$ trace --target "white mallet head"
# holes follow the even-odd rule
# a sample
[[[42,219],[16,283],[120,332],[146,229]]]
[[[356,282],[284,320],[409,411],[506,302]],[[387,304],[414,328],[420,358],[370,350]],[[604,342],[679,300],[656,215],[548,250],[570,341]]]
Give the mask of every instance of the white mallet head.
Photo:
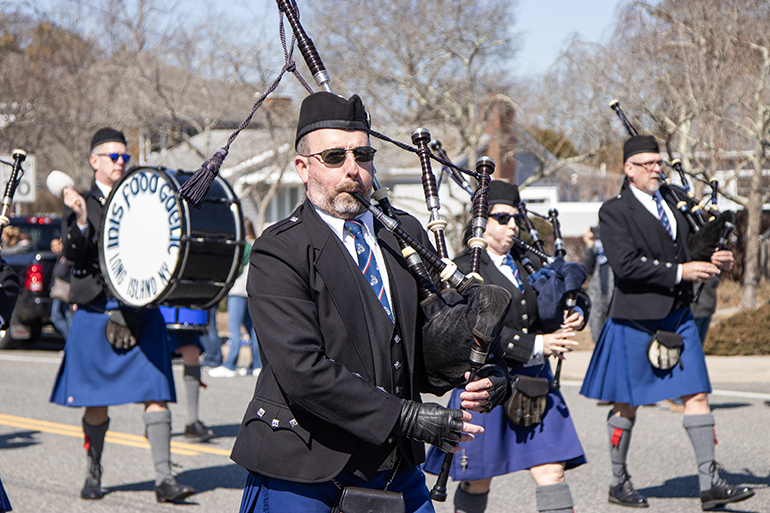
[[[74,181],[70,176],[59,170],[52,170],[49,174],[46,180],[46,186],[51,193],[59,199],[62,199],[64,187],[74,187]]]

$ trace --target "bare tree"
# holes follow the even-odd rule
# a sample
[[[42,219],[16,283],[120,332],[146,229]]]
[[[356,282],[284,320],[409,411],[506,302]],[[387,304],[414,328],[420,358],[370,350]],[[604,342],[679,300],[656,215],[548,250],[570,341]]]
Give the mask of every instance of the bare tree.
[[[755,307],[762,204],[768,199],[761,172],[768,164],[766,152],[770,122],[770,59],[767,33],[770,28],[770,9],[767,4],[748,0],[739,0],[714,3],[689,0],[671,0],[660,3],[641,2],[630,4],[617,40],[629,51],[623,55],[649,76],[641,90],[644,94],[644,112],[654,121],[656,133],[666,141],[670,154],[677,153],[686,158],[684,163],[710,180],[719,167],[724,148],[743,150],[751,170],[748,196],[733,195],[732,199],[745,207],[748,218],[745,247],[743,308]],[[697,150],[711,156],[706,159],[686,159]]]
[[[512,34],[514,2],[508,0],[437,0],[396,2],[379,0],[367,4],[367,16],[349,16],[350,12],[358,9],[358,3],[351,0],[320,0],[312,3],[312,24],[316,41],[334,82],[346,90],[364,95],[369,107],[376,112],[377,127],[416,127],[422,125],[442,125],[451,128],[458,140],[459,150],[469,155],[469,162],[475,162],[477,149],[486,127],[486,117],[496,94],[507,94],[506,65],[516,49]]]
[[[729,195],[731,199],[744,206],[748,217],[744,278],[743,307],[753,307],[757,280],[758,248],[762,203],[767,200],[762,171],[768,165],[767,150],[770,96],[767,54],[770,28],[770,8],[766,3],[753,0],[732,0],[720,2],[703,2],[696,0],[668,0],[663,2],[635,1],[627,3],[620,12],[614,36],[606,46],[589,45],[576,41],[565,56],[568,62],[579,67],[571,72],[568,65],[561,79],[593,84],[596,118],[610,116],[606,101],[619,97],[640,132],[652,133],[664,142],[669,155],[682,157],[685,167],[709,179],[728,166],[750,167],[752,176],[747,195]],[[737,153],[744,155],[743,163],[727,157]],[[620,133],[616,121],[614,133]]]

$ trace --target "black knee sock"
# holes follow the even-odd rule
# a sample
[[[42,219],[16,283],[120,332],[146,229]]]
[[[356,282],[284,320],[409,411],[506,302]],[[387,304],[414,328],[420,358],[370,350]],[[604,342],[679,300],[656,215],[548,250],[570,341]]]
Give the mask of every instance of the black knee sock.
[[[87,472],[90,472],[92,464],[96,465],[100,465],[104,444],[105,436],[109,426],[109,418],[103,424],[96,426],[92,426],[82,419],[82,424],[85,440],[84,447],[87,451],[88,463]]]
[[[710,414],[688,415],[683,416],[683,424],[689,436],[694,449],[699,472],[698,471],[700,490],[703,491],[709,490],[718,477],[716,466],[711,464],[715,461],[715,432],[714,434],[715,420],[713,414],[709,413]]]
[[[463,490],[463,483],[460,483],[457,488],[455,494],[454,499],[455,513],[483,513],[486,509],[488,498],[488,492],[479,494],[473,494]]]
[[[617,486],[623,480],[626,473],[626,461],[630,443],[632,429],[636,418],[630,419],[610,413],[607,423],[610,440],[610,452],[613,476],[611,486]]]
[[[143,418],[146,428],[146,432],[148,440],[151,446],[151,452],[155,470],[155,484],[160,485],[166,477],[171,477],[170,454],[171,424],[171,413],[167,410],[160,411],[144,412]]]
[[[539,512],[564,513],[572,513],[574,504],[568,482],[557,483],[557,484],[538,486],[536,489],[536,504]]]
[[[200,365],[188,365],[184,364],[184,376],[186,395],[186,424],[189,425],[194,423],[198,418],[199,393],[201,384],[201,372]]]

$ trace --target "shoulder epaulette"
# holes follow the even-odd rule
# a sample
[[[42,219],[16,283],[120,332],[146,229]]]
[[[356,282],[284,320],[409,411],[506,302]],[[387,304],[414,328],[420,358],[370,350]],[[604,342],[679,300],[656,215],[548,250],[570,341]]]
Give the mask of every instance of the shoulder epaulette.
[[[262,234],[275,236],[301,224],[301,220],[295,212],[290,216],[273,224],[269,227],[264,230]]]

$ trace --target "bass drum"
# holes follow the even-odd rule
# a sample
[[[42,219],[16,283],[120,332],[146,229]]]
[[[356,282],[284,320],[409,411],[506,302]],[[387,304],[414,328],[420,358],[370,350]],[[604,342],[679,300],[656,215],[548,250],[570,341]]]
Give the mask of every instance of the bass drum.
[[[102,273],[115,298],[130,307],[180,306],[204,310],[219,302],[227,294],[239,272],[244,251],[242,206],[230,185],[217,175],[199,210],[179,198],[180,186],[192,177],[192,172],[152,167],[139,167],[132,169],[115,184],[107,201],[101,221],[101,238],[99,242],[99,254]]]

